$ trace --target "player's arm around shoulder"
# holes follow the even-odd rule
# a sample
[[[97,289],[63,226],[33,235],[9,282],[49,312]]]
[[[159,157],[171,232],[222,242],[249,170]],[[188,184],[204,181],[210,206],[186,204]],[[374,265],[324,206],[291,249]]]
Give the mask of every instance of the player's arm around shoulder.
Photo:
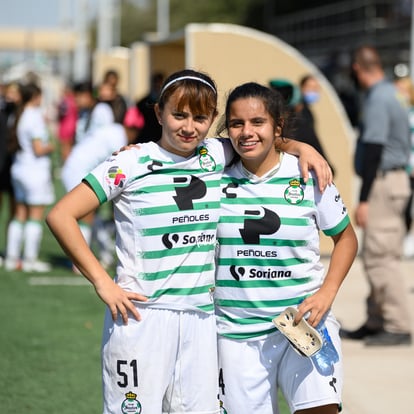
[[[332,171],[328,163],[322,155],[320,155],[318,151],[308,144],[284,137],[276,140],[275,145],[276,149],[297,156],[299,160],[300,171],[305,183],[309,180],[309,171],[313,170],[318,178],[319,188],[322,193],[328,185],[332,184],[333,176]]]

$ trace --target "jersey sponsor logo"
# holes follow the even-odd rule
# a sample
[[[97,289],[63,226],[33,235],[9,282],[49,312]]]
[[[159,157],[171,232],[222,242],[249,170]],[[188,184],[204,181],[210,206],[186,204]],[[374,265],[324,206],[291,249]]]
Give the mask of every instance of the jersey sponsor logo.
[[[287,202],[294,205],[300,204],[303,201],[304,197],[304,192],[300,185],[300,180],[296,179],[292,179],[294,180],[289,181],[289,185],[286,189],[284,193],[284,197]]]
[[[245,210],[244,214],[250,216],[254,215],[258,216],[262,215],[258,219],[246,218],[244,221],[244,227],[241,229],[239,229],[240,234],[245,244],[260,244],[260,235],[269,235],[274,233],[279,230],[281,223],[280,217],[274,212],[268,209],[263,208],[264,214],[261,215],[261,211],[257,210]]]
[[[190,181],[187,186],[177,186],[175,189],[177,195],[173,197],[177,207],[181,210],[188,210],[193,209],[193,200],[201,199],[206,195],[207,191],[206,184],[202,180],[195,176],[191,176]],[[184,183],[188,182],[188,177],[176,177],[173,179],[175,184]]]
[[[162,236],[162,241],[164,245],[167,249],[172,249],[174,245],[175,245],[178,243],[179,239],[179,235],[177,234],[171,234],[167,233]]]
[[[250,249],[239,249],[236,254],[239,258],[240,256],[247,257],[273,257],[271,258],[277,257],[277,252],[273,250],[265,250],[265,251]]]
[[[139,414],[142,412],[142,408],[141,404],[137,399],[137,394],[134,393],[130,391],[129,392],[125,394],[126,399],[121,403],[121,410],[122,414]]]
[[[336,203],[341,202],[342,204],[342,215],[348,214],[347,213],[347,209],[339,193],[337,193],[334,199]]]
[[[213,244],[215,243],[215,234],[204,234],[204,233],[197,235],[192,235],[186,234],[182,235],[166,233],[162,237],[162,241],[164,245],[167,249],[171,249],[176,246],[180,244],[183,246],[193,245],[197,245],[197,246]]]
[[[126,180],[126,176],[121,169],[117,166],[112,166],[108,169],[107,174],[108,184],[113,185],[116,187],[123,188],[124,185]]]
[[[249,274],[249,278],[256,278],[271,279],[290,278],[291,276],[291,271],[289,270],[279,270],[270,268],[266,269],[259,269],[251,268]]]
[[[178,184],[185,183],[189,185],[183,186],[178,186],[175,188],[176,194],[173,198],[179,210],[190,210],[194,209],[193,201],[204,197],[207,192],[207,186],[202,180],[195,176],[191,176],[189,177],[174,177],[173,181]],[[205,234],[194,235],[185,234],[183,235],[167,233],[162,236],[162,242],[166,248],[171,249],[179,244],[184,246],[189,245],[196,245],[215,244],[215,235]],[[210,214],[206,213],[200,214],[189,214],[174,216],[171,218],[173,224],[182,224],[210,221]]]
[[[188,223],[205,221],[209,221],[210,217],[209,214],[202,214],[198,215],[192,215],[176,216],[172,218],[172,222],[173,224],[180,223],[180,224],[184,223]]]
[[[230,268],[230,272],[232,276],[235,280],[239,281],[241,277],[243,277],[245,273],[245,268],[243,267],[236,267],[235,265],[231,265]]]
[[[237,194],[230,191],[233,189],[238,188],[238,184],[236,183],[229,183],[227,186],[222,189],[222,192],[225,194],[226,198],[237,198]]]
[[[155,171],[157,169],[153,167],[162,167],[163,165],[163,163],[159,161],[155,160],[152,160],[152,163],[147,166],[147,169],[151,171]]]
[[[246,278],[265,279],[276,279],[291,278],[292,274],[291,270],[286,270],[270,268],[265,269],[251,268],[246,274],[246,268],[241,266],[237,267],[235,265],[231,265],[229,269],[231,274],[234,279],[238,281],[246,275]]]
[[[208,151],[206,147],[203,146],[198,149],[200,167],[205,171],[211,172],[215,170],[216,168],[216,163],[213,158],[209,153],[208,155]]]

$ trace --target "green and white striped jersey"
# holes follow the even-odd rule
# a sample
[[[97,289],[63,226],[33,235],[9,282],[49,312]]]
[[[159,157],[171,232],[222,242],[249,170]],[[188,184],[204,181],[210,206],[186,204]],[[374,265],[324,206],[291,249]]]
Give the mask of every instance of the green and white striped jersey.
[[[337,235],[349,224],[349,216],[336,187],[332,185],[320,194],[313,173],[306,185],[301,181],[297,157],[282,153],[280,167],[260,178],[253,176],[244,169],[240,162],[225,171],[222,181],[221,215],[218,228],[219,254],[218,252],[215,298],[219,334],[227,337],[244,339],[260,337],[275,331],[272,319],[287,307],[297,305],[321,286],[324,275],[324,269],[320,260],[319,241],[319,229],[328,235]]]
[[[118,261],[116,281],[124,289],[146,295],[149,299],[143,306],[182,310],[193,310],[211,313],[213,309],[212,291],[214,286],[214,256],[216,241],[216,232],[220,211],[220,179],[231,152],[218,139],[207,139],[197,148],[195,157],[185,158],[168,152],[152,142],[140,144],[140,148],[122,152],[109,158],[86,176],[85,180],[93,189],[101,203],[113,200],[116,229],[116,250]]]

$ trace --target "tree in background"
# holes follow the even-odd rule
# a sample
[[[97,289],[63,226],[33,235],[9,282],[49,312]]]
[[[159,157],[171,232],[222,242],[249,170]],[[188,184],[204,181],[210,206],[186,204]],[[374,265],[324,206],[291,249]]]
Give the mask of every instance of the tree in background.
[[[170,0],[170,31],[175,32],[180,30],[190,23],[230,23],[250,26],[251,27],[260,28],[260,21],[262,20],[264,0],[213,0],[205,1],[183,0]],[[129,47],[133,42],[142,40],[145,33],[157,31],[157,0],[150,1],[148,7],[139,7],[131,0],[121,0],[121,46]]]

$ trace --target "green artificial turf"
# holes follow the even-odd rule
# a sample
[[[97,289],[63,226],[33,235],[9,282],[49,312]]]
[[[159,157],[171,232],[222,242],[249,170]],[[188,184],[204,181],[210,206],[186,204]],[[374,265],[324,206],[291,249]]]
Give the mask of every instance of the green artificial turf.
[[[105,308],[90,284],[86,283],[83,277],[72,272],[71,265],[45,224],[41,250],[40,259],[53,264],[53,271],[49,273],[29,274],[20,271],[7,272],[0,266],[0,313],[2,321],[0,335],[0,413],[20,412],[30,414],[58,413],[63,414],[98,414],[102,412],[100,349],[104,310]],[[7,199],[4,199],[0,209],[0,252],[5,253],[7,223]],[[59,198],[63,193],[60,183],[56,180],[56,193]],[[48,281],[45,277],[49,278],[53,285],[47,285]],[[67,284],[73,281],[74,285]]]
[[[35,277],[18,272],[8,273],[1,271],[0,276],[0,313],[2,317],[2,324],[0,346],[0,406],[5,413],[18,411],[34,414],[57,412],[61,414],[86,413],[101,413],[100,344],[102,318],[104,307],[96,296],[92,287],[84,285],[80,286],[39,286],[28,283]],[[64,277],[61,270],[52,273],[58,277]],[[70,275],[75,278],[80,276]]]

